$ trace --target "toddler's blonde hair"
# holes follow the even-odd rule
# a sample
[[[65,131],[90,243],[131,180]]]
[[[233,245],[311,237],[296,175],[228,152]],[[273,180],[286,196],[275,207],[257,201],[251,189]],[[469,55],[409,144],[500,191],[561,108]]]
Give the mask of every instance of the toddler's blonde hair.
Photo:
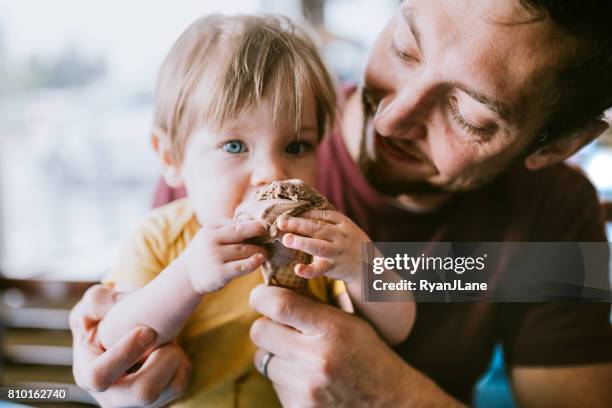
[[[294,130],[299,136],[300,121],[305,101],[314,101],[319,139],[333,125],[336,102],[334,84],[307,29],[281,16],[236,16],[210,15],[197,20],[183,33],[173,46],[161,68],[157,87],[154,118],[154,132],[158,132],[170,142],[174,159],[180,161],[189,135],[203,126],[217,131],[227,121],[235,120],[244,110],[261,103],[265,97],[270,101],[275,123],[279,121],[279,113],[288,111],[290,123],[294,123]]]

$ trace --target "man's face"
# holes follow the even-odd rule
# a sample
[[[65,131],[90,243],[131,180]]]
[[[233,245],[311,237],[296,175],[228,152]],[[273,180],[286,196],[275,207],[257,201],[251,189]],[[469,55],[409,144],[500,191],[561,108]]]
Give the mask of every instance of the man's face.
[[[359,162],[370,183],[383,193],[390,194],[469,190],[480,186],[494,178],[523,155],[537,139],[537,134],[546,119],[546,107],[551,96],[556,74],[571,52],[572,40],[555,29],[549,19],[533,22],[533,17],[515,0],[458,0],[452,1],[406,0],[378,38],[365,70],[364,96],[366,117]]]

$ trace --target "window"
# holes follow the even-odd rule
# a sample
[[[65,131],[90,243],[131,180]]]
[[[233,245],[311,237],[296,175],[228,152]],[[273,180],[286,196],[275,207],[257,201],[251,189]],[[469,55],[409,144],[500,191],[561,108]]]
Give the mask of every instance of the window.
[[[168,50],[184,29],[199,16],[215,12],[228,13],[275,12],[299,17],[303,9],[319,7],[325,28],[320,27],[331,67],[345,79],[358,80],[368,48],[397,5],[397,0],[376,1],[236,0],[217,2],[190,0],[178,2],[123,1],[87,2],[76,0],[56,0],[52,2],[0,0],[0,272],[7,276],[23,278],[34,277],[75,280],[97,280],[111,264],[122,242],[150,207],[155,186],[160,174],[157,161],[149,145],[149,133],[157,72]]]
[[[258,0],[236,0],[225,2],[184,1],[180,2],[119,1],[85,2],[74,0],[56,0],[52,2],[6,0],[0,2],[0,185],[2,274],[17,277],[50,277],[58,279],[99,279],[116,254],[118,246],[150,206],[159,168],[149,144],[149,133],[156,75],[165,55],[180,33],[198,16],[214,12],[256,12],[260,6]]]

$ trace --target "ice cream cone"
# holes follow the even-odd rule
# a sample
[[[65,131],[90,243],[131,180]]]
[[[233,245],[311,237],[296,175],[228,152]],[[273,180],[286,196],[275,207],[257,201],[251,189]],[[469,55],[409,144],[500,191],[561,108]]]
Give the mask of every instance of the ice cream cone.
[[[299,292],[304,290],[307,280],[296,275],[294,271],[296,265],[300,263],[307,264],[311,262],[312,258],[309,254],[286,247],[281,243],[283,233],[279,233],[276,223],[278,218],[282,215],[296,216],[314,209],[330,209],[334,207],[315,189],[306,185],[301,180],[294,179],[290,180],[275,181],[259,189],[236,209],[235,218],[240,220],[251,219],[258,219],[264,221],[267,227],[267,234],[248,241],[267,248],[271,255],[261,267],[264,278],[264,282],[268,285],[285,287]]]
[[[264,283],[267,285],[283,287],[300,292],[304,290],[307,280],[295,274],[295,266],[300,263],[307,264],[311,262],[312,258],[309,254],[299,251],[284,247],[278,239],[268,245],[268,249],[273,253],[272,257],[263,264],[261,268],[264,278]]]

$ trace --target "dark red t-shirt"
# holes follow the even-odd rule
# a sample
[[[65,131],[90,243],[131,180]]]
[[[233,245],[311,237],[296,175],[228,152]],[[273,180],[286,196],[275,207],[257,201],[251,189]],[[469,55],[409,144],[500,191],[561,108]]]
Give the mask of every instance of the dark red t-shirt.
[[[338,209],[355,221],[375,242],[444,241],[492,242],[497,241],[576,241],[581,242],[606,241],[605,228],[595,189],[580,172],[563,163],[533,173],[517,165],[495,182],[480,190],[462,194],[439,210],[429,214],[416,214],[392,204],[370,187],[349,155],[341,135],[336,133],[323,141],[319,149],[318,187]],[[538,365],[543,366],[584,364],[612,360],[612,333],[609,321],[610,304],[534,303],[418,303],[417,319],[410,337],[395,350],[410,364],[428,376],[449,393],[462,401],[469,403],[476,380],[485,372],[495,343],[502,342],[508,365]]]
[[[511,169],[500,179],[480,190],[462,194],[438,211],[427,214],[416,214],[392,205],[370,187],[349,155],[341,135],[337,133],[322,141],[318,154],[319,164],[318,187],[338,209],[350,217],[375,241],[451,241],[484,242],[507,241],[543,242],[558,241],[581,242],[606,241],[603,219],[595,189],[580,172],[564,164],[557,165],[535,172],[526,171],[521,165]],[[534,303],[482,303],[418,303],[417,319],[410,337],[395,350],[410,364],[428,376],[450,394],[467,403],[471,402],[472,393],[476,380],[486,371],[495,343],[502,343],[508,365],[560,366],[612,361],[612,333],[609,321],[610,304]],[[184,190],[171,190],[162,183],[158,188],[155,199],[156,206],[185,195]]]

